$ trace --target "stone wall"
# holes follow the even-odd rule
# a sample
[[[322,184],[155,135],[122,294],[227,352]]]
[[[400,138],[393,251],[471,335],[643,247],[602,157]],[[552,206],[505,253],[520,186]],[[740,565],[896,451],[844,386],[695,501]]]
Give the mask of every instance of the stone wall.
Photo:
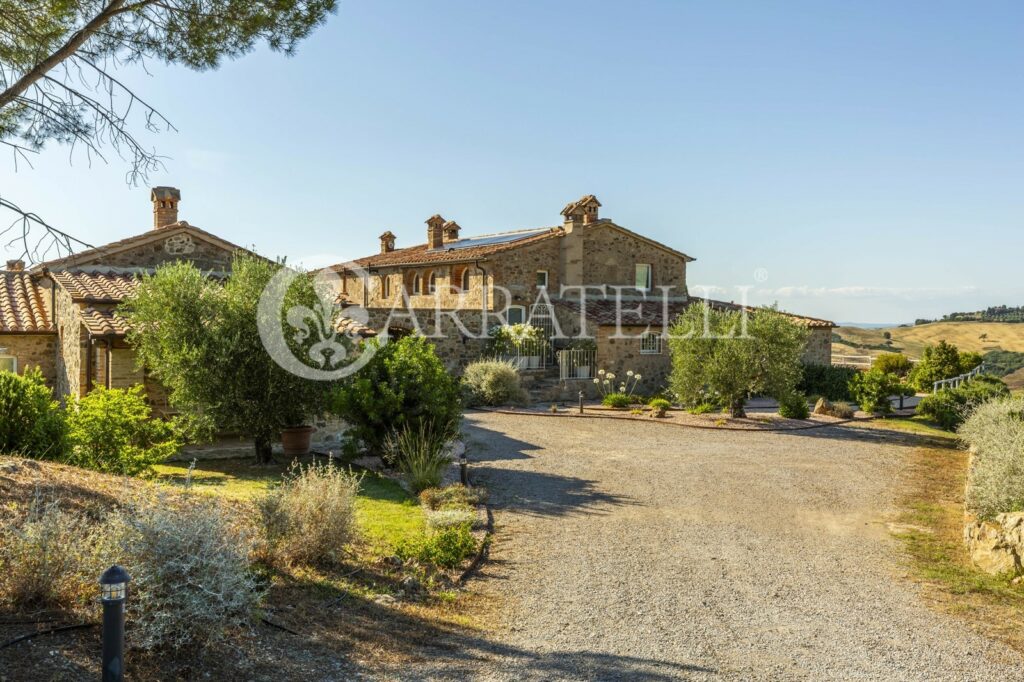
[[[156,239],[116,253],[100,253],[87,260],[76,262],[76,265],[95,264],[119,267],[154,267],[161,264],[181,260],[193,262],[199,269],[221,271],[228,270],[233,256],[230,252],[218,246],[185,232],[170,233],[164,238]],[[172,227],[167,232],[173,232]]]
[[[70,296],[63,288],[57,288],[55,300],[54,322],[57,328],[60,350],[56,360],[54,389],[57,396],[63,400],[67,396],[80,396],[84,383],[85,355],[83,346],[85,341],[84,330],[78,316],[77,309]]]
[[[667,342],[663,339],[661,352],[657,354],[642,353],[639,335],[644,331],[645,327],[632,327],[622,326],[622,336],[616,339],[617,331],[614,326],[602,326],[597,329],[597,368],[613,372],[619,380],[624,379],[628,371],[639,373],[643,378],[637,387],[637,392],[646,395],[657,393],[666,388],[671,368],[671,360]]]
[[[832,328],[810,328],[807,343],[802,360],[808,364],[831,365],[831,346]]]
[[[968,516],[965,524],[964,538],[973,563],[984,572],[994,575],[1013,573],[1018,574],[1024,573],[1024,512],[998,514],[993,520],[983,521]]]
[[[598,224],[574,229],[572,237],[579,231],[583,239],[582,283],[589,285],[608,285],[631,286],[635,285],[635,265],[644,263],[652,265],[652,281],[655,293],[659,286],[672,287],[670,295],[683,297],[686,293],[686,263],[684,259],[666,250],[606,224]]]
[[[0,351],[0,355],[13,356],[17,359],[17,373],[23,375],[32,367],[38,367],[47,383],[52,387],[56,378],[57,344],[57,334],[0,334]]]

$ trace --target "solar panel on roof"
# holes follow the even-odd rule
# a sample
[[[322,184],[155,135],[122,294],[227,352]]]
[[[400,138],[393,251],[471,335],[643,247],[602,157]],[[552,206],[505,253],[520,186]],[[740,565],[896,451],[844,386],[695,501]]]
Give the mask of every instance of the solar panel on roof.
[[[547,232],[549,228],[540,228],[538,229],[530,230],[486,236],[466,238],[445,245],[445,249],[449,250],[454,249],[460,249],[508,243],[535,236]]]

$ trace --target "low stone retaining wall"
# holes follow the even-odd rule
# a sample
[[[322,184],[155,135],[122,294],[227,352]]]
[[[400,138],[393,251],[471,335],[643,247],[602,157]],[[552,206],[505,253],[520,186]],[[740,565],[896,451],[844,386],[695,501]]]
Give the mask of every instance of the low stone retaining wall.
[[[979,568],[989,574],[1024,573],[1024,512],[998,514],[994,519],[984,521],[971,517],[966,518],[964,537],[973,563]]]

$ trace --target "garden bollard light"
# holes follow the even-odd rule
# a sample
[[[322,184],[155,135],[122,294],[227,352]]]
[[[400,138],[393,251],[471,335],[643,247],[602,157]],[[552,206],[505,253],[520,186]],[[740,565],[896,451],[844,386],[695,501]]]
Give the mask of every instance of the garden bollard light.
[[[468,466],[468,462],[467,457],[463,456],[459,458],[460,474],[460,479],[463,486],[469,487]]]
[[[579,413],[582,414],[584,413],[584,394],[582,390],[578,393],[579,407]]]
[[[102,640],[102,682],[122,682],[124,671],[124,642],[125,604],[127,593],[127,587],[130,577],[122,567],[115,565],[109,568],[100,576],[101,596],[103,607]]]

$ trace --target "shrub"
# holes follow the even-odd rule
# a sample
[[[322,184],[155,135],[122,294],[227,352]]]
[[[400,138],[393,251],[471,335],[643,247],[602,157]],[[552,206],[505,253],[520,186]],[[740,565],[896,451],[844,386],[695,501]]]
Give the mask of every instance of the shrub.
[[[914,366],[911,360],[901,353],[883,353],[875,357],[871,367],[884,373],[893,374],[900,377],[906,377]]]
[[[990,401],[977,407],[959,429],[960,436],[973,447],[975,453],[969,473],[966,500],[967,508],[982,518],[991,518],[997,514],[1024,510],[1024,400],[1019,399]]]
[[[0,452],[18,454],[39,459],[60,459],[67,451],[67,426],[62,412],[51,391],[46,385],[39,368],[32,368],[22,376],[7,372],[0,372]]]
[[[686,411],[692,414],[697,415],[710,413],[718,410],[718,407],[712,403],[704,402],[693,406]]]
[[[72,448],[67,461],[72,464],[105,472],[127,475],[139,474],[176,452],[180,445],[171,426],[165,422],[151,418],[151,411],[145,401],[143,386],[136,386],[130,389],[114,389],[98,388],[75,402],[68,415]]]
[[[423,423],[445,424],[459,422],[462,407],[458,382],[447,371],[430,343],[423,336],[409,336],[380,346],[369,362],[349,379],[337,393],[334,407],[337,414],[350,424],[352,436],[375,452],[381,453],[390,434],[407,426],[416,429]]]
[[[602,397],[602,405],[616,409],[624,409],[629,407],[632,403],[631,397],[622,393],[610,393]]]
[[[470,524],[464,524],[456,526],[445,528],[411,541],[407,541],[399,547],[397,553],[400,558],[407,559],[412,559],[444,568],[453,569],[459,566],[462,562],[476,551],[477,543],[471,532]]]
[[[403,475],[416,495],[426,489],[436,487],[442,482],[444,471],[452,463],[447,446],[458,434],[457,429],[452,423],[444,424],[421,423],[415,427],[410,425],[392,434],[386,444],[387,455]]]
[[[426,513],[427,525],[431,528],[437,530],[446,529],[459,526],[468,526],[472,527],[477,524],[478,518],[475,511],[470,509],[443,509],[445,510],[429,511]]]
[[[419,497],[421,504],[431,510],[462,509],[474,507],[486,500],[486,489],[479,487],[470,488],[460,484],[454,484],[443,488],[428,488],[419,493]]]
[[[832,401],[853,399],[849,389],[849,381],[860,372],[856,368],[848,366],[838,366],[803,363],[802,368],[802,378],[797,385],[797,390],[807,395],[819,395]]]
[[[934,382],[944,379],[952,378],[969,371],[981,364],[982,358],[980,354],[971,352],[960,352],[957,347],[943,340],[934,346],[927,346],[924,350],[920,361],[914,366],[909,375],[910,383],[921,391],[932,391]]]
[[[902,386],[898,378],[894,375],[885,373],[876,369],[865,372],[858,372],[850,382],[850,389],[855,399],[863,411],[870,412],[888,413],[892,411],[890,396],[902,392]]]
[[[783,395],[779,400],[779,416],[791,419],[807,419],[809,415],[809,410],[806,397],[796,392]]]
[[[174,650],[221,641],[229,629],[248,624],[261,596],[249,567],[249,554],[253,548],[249,537],[232,521],[232,512],[213,500],[194,495],[184,504],[174,505],[163,499],[143,500],[110,522],[119,540],[118,556],[131,575],[132,597],[128,603],[128,619],[132,624],[132,644],[144,649],[165,648]]]
[[[662,398],[656,398],[651,400],[648,404],[656,417],[665,417],[667,410],[671,407],[671,403],[667,400]]]
[[[462,377],[462,390],[467,404],[471,406],[493,406],[509,404],[520,404],[526,401],[526,394],[520,383],[520,374],[510,362],[498,360],[482,360],[470,364],[466,367]]]
[[[985,375],[981,375],[955,389],[945,389],[922,399],[917,408],[918,413],[937,423],[941,428],[952,431],[962,424],[970,412],[980,404],[999,398],[1009,396],[1009,388],[998,378]]]
[[[306,466],[295,464],[279,486],[258,501],[265,535],[263,554],[270,562],[287,565],[297,563],[337,563],[355,533],[355,505],[361,478],[329,464],[314,463]]]
[[[97,594],[97,578],[111,554],[106,548],[104,535],[96,531],[81,514],[63,513],[55,501],[46,502],[36,495],[23,521],[0,532],[0,601],[24,610],[60,609],[83,610],[94,602]]]

